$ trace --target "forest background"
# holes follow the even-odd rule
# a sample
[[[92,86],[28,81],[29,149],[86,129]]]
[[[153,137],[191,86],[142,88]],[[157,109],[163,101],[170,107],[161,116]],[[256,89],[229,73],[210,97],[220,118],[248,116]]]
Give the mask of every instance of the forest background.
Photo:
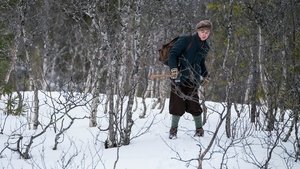
[[[299,155],[300,144],[298,133],[299,128],[300,90],[300,21],[298,17],[300,13],[300,2],[296,0],[247,0],[243,1],[231,0],[155,0],[151,1],[141,0],[69,0],[65,1],[51,0],[1,0],[0,5],[0,80],[0,97],[4,95],[10,96],[11,101],[17,101],[16,105],[7,104],[6,114],[19,115],[24,112],[22,91],[33,91],[35,95],[31,112],[31,129],[37,129],[39,122],[39,102],[38,91],[62,91],[72,93],[90,94],[93,98],[88,102],[91,106],[89,126],[93,127],[97,126],[99,96],[104,93],[107,97],[107,108],[104,112],[108,113],[110,122],[108,128],[110,133],[107,139],[107,147],[114,147],[120,144],[126,145],[130,143],[130,131],[133,124],[132,117],[132,110],[135,97],[148,98],[158,98],[158,103],[163,110],[165,101],[169,94],[169,80],[149,80],[149,75],[167,73],[169,69],[158,61],[158,50],[162,44],[179,35],[194,33],[196,23],[203,19],[210,19],[213,24],[213,32],[209,42],[211,46],[211,50],[207,59],[207,65],[210,76],[210,83],[206,87],[202,99],[217,102],[223,102],[228,105],[243,104],[250,105],[250,122],[258,123],[257,118],[263,113],[266,122],[260,127],[264,130],[271,131],[276,128],[276,122],[283,122],[286,109],[290,112],[288,116],[291,123],[289,133],[295,131],[296,143],[295,153]],[[231,137],[231,106],[227,106],[226,123],[227,137]],[[129,97],[125,108],[121,106],[124,101],[124,97]],[[266,106],[265,111],[257,110],[257,106]],[[123,128],[119,125],[121,120],[125,120]],[[14,93],[18,93],[16,97],[12,97]]]

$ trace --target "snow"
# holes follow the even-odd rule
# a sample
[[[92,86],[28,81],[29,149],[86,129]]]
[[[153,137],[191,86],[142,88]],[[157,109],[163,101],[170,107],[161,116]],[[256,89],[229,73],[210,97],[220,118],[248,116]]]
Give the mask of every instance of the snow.
[[[51,102],[50,94],[53,99],[65,103],[73,103],[68,100],[68,94],[61,95],[60,93],[39,93],[40,103],[40,114],[39,119],[43,126],[39,126],[37,131],[29,129],[29,111],[32,107],[33,92],[25,92],[25,102],[27,106],[27,113],[22,116],[7,116],[3,113],[7,97],[2,97],[0,101],[0,129],[3,129],[3,133],[0,137],[0,168],[13,169],[30,169],[34,168],[47,169],[53,169],[64,168],[73,169],[77,168],[82,169],[113,169],[114,167],[118,169],[172,169],[197,168],[198,164],[197,157],[206,149],[212,138],[220,121],[220,117],[225,117],[223,113],[225,103],[206,102],[208,109],[208,117],[207,122],[204,126],[205,133],[204,137],[194,137],[194,123],[191,115],[186,113],[180,120],[178,138],[173,140],[168,139],[168,133],[170,126],[170,116],[168,113],[168,100],[166,101],[165,110],[160,114],[160,109],[149,109],[155,99],[149,98],[145,101],[148,108],[146,117],[140,120],[139,116],[143,110],[142,104],[138,104],[137,110],[133,113],[134,123],[132,130],[132,139],[130,145],[107,149],[104,148],[104,142],[107,137],[107,131],[100,131],[100,129],[106,129],[108,121],[107,114],[103,114],[105,96],[101,96],[101,105],[98,112],[98,127],[89,127],[89,119],[76,119],[71,127],[61,135],[57,146],[57,150],[53,150],[55,136],[61,126],[66,127],[69,125],[71,119],[66,116],[56,124],[57,131],[52,124],[43,135],[35,139],[30,151],[30,159],[22,159],[18,153],[14,152],[9,149],[5,148],[8,144],[11,148],[16,148],[19,134],[24,137],[20,144],[24,148],[31,136],[39,134],[48,123],[55,111],[56,118],[62,117],[63,113],[67,111],[70,116],[80,118],[89,115],[89,105],[79,106],[69,110],[56,102]],[[235,110],[232,108],[232,132],[234,137],[227,138],[225,132],[225,123],[223,123],[211,148],[204,158],[203,164],[203,168],[208,169],[212,168],[247,169],[254,169],[258,168],[257,164],[263,164],[267,158],[272,146],[276,145],[269,164],[268,168],[276,169],[291,168],[300,168],[300,163],[286,154],[294,152],[293,141],[295,136],[291,136],[290,141],[282,143],[282,139],[276,140],[278,134],[282,137],[286,136],[278,131],[267,132],[260,130],[256,130],[256,126],[250,123],[248,116],[248,109],[246,105],[238,105],[238,109],[241,110],[241,117],[237,119]],[[88,98],[80,99],[81,95],[79,94],[71,98],[78,103],[88,101]],[[280,123],[277,125],[282,125],[285,123]],[[137,101],[141,102],[140,97]]]

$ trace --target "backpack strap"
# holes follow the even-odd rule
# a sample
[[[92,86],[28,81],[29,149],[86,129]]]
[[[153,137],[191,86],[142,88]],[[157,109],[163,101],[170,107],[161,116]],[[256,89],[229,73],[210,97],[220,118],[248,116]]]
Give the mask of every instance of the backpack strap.
[[[193,36],[189,36],[188,39],[189,37],[189,43],[186,47],[182,53],[180,57],[182,57],[182,59],[185,58],[185,57],[183,53],[184,53],[192,46]],[[181,63],[180,62],[180,58],[178,61],[178,66],[177,66],[179,70]]]
[[[192,45],[193,40],[193,36],[190,36],[190,41],[186,49],[185,50],[185,51],[189,49]]]
[[[184,57],[183,53],[187,51],[189,48],[190,50],[190,48],[192,45],[193,40],[193,36],[192,35],[188,37],[189,39],[189,44],[188,45],[182,53],[182,54]]]

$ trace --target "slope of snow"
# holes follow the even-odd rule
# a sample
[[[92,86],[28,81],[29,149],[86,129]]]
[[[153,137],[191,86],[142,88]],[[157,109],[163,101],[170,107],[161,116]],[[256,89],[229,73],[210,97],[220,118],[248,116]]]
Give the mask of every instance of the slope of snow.
[[[20,158],[19,154],[11,150],[17,147],[17,141],[20,135],[24,136],[19,145],[24,148],[31,136],[39,134],[43,129],[40,125],[36,131],[28,129],[28,114],[20,117],[10,116],[6,117],[4,113],[5,98],[2,98],[0,105],[0,125],[3,133],[0,137],[0,168],[13,169],[30,169],[34,168],[47,169],[52,169],[65,168],[72,169],[76,168],[83,169],[114,169],[137,169],[172,169],[197,168],[198,164],[198,155],[206,149],[212,138],[220,121],[220,117],[224,117],[224,103],[205,102],[208,108],[208,118],[207,122],[204,126],[205,133],[204,137],[193,137],[194,133],[194,123],[190,114],[185,114],[181,119],[177,139],[173,140],[168,139],[168,133],[170,125],[170,116],[166,108],[160,115],[158,109],[150,109],[154,99],[148,98],[146,102],[148,108],[146,117],[142,119],[138,117],[142,111],[142,105],[138,103],[138,107],[134,113],[134,125],[132,129],[132,139],[130,145],[117,148],[105,149],[104,142],[107,137],[107,131],[99,131],[107,128],[108,119],[107,114],[103,114],[104,106],[104,100],[99,108],[98,117],[98,127],[90,128],[88,118],[76,119],[72,125],[59,139],[57,150],[53,150],[55,137],[61,127],[66,128],[70,122],[70,118],[64,116],[64,121],[60,120],[56,125],[50,125],[46,132],[35,140],[30,151],[31,158],[26,160]],[[280,139],[276,139],[279,134],[282,139],[285,135],[279,131],[265,132],[262,130],[256,130],[256,126],[250,123],[246,106],[239,105],[238,108],[241,112],[241,117],[237,118],[237,114],[232,108],[232,115],[231,132],[234,137],[226,138],[224,121],[211,148],[204,158],[203,164],[203,168],[255,169],[266,161],[270,151],[273,150],[270,162],[268,168],[276,169],[291,168],[300,168],[300,164],[286,154],[294,152],[293,142],[289,141],[285,143]],[[51,99],[40,92],[40,113],[39,120],[45,128],[54,112],[56,113],[56,118],[59,118],[66,109],[57,103],[51,102]],[[89,106],[81,106],[70,110],[69,116],[81,118],[89,115]],[[33,97],[31,92],[26,92],[25,98],[28,108],[32,108],[31,101]],[[65,102],[64,98],[57,93],[52,93],[52,97]],[[294,135],[289,139],[293,141]],[[165,107],[168,108],[168,100]],[[5,148],[8,144],[10,149]],[[285,123],[278,123],[279,126]]]

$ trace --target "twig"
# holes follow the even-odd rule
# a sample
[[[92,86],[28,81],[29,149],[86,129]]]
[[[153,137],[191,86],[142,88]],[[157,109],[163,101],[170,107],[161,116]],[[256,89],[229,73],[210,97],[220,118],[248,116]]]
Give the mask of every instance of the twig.
[[[169,74],[163,73],[165,74],[151,74],[149,77],[150,80],[155,80],[156,79],[160,80],[164,79],[169,78],[172,76]]]

